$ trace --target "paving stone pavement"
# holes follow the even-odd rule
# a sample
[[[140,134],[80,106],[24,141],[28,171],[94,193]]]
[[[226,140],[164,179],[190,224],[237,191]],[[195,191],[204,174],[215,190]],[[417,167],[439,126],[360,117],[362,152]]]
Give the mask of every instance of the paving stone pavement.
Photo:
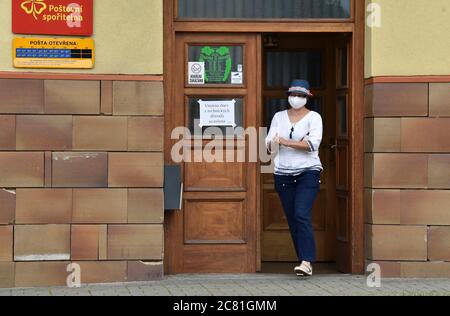
[[[450,296],[450,279],[382,279],[380,288],[368,288],[365,276],[339,275],[319,275],[305,279],[300,279],[293,275],[279,274],[256,274],[222,275],[216,274],[214,275],[187,275],[167,276],[160,281],[133,283],[123,283],[96,285],[88,285],[77,288],[57,287],[25,289],[0,289],[0,296],[311,296],[328,296],[332,295],[345,296],[354,296],[390,295],[403,296],[407,295],[422,296],[426,295],[437,296]]]

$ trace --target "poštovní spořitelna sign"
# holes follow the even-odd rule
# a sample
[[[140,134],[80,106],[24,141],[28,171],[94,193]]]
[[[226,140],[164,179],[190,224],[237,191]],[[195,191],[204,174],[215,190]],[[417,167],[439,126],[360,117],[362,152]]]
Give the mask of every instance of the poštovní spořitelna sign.
[[[20,34],[34,34],[63,35],[90,36],[93,32],[93,0],[12,0],[12,27],[13,33]]]

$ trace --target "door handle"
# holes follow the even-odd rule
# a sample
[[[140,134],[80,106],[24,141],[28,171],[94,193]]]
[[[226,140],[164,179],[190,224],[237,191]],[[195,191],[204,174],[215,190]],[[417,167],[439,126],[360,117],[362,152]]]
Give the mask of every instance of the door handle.
[[[333,141],[333,138],[329,145],[329,148],[333,150],[338,147],[337,140],[338,139],[334,139]]]
[[[337,139],[331,138],[330,140],[330,144],[328,146],[330,150],[330,158],[329,158],[331,163],[334,163],[336,160],[336,149],[338,146]]]

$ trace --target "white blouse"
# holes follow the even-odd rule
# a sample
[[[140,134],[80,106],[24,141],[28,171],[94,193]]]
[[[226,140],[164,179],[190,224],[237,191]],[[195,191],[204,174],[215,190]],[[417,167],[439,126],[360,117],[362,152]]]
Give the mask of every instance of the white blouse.
[[[321,116],[318,112],[311,111],[297,123],[291,123],[287,110],[276,113],[272,121],[271,126],[265,141],[267,149],[269,145],[276,134],[283,138],[290,140],[291,127],[295,127],[292,136],[292,140],[297,141],[305,141],[309,144],[310,152],[284,146],[280,146],[279,150],[274,160],[275,170],[275,174],[284,175],[297,175],[306,170],[318,170],[322,171],[323,169],[319,155],[319,148],[322,140],[323,132],[323,125]]]

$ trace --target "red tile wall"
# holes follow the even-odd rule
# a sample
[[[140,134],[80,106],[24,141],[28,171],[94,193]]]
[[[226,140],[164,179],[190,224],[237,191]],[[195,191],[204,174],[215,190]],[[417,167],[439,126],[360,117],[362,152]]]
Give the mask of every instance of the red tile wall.
[[[80,264],[82,283],[139,281],[162,278],[163,270],[162,260],[163,248],[163,163],[164,103],[162,82],[127,81],[0,79],[0,287],[15,287],[66,285],[67,265],[72,262]]]
[[[383,276],[422,277],[450,277],[450,183],[450,83],[442,83],[375,83],[366,86],[365,109],[365,194],[366,230],[366,251],[368,263],[375,262],[381,265]]]

